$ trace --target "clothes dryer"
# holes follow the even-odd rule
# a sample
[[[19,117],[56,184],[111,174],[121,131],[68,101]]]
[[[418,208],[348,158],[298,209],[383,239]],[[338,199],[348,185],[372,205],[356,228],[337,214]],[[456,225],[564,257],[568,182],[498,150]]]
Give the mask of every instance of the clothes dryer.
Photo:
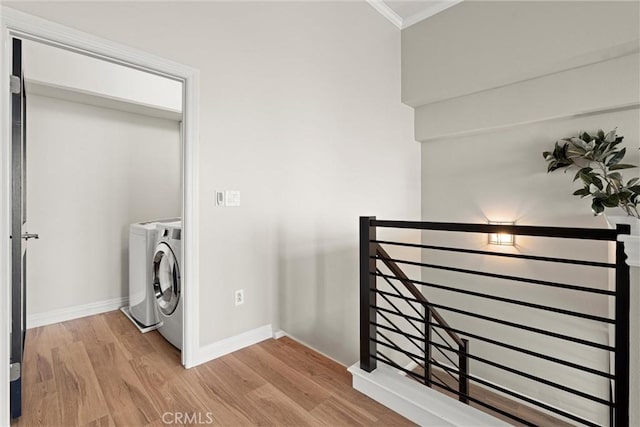
[[[153,257],[152,266],[152,277],[153,289],[158,316],[161,324],[157,329],[163,337],[178,349],[182,349],[183,337],[183,290],[181,276],[181,264],[182,246],[181,241],[182,227],[181,220],[170,223],[157,224],[157,234],[158,238]]]

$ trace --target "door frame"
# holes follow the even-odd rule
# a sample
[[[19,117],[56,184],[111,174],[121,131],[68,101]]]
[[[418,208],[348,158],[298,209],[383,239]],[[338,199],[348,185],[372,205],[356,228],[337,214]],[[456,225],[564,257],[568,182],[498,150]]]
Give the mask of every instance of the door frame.
[[[11,73],[11,38],[15,36],[29,40],[34,40],[168,77],[183,81],[182,164],[182,180],[183,184],[182,199],[183,239],[182,270],[184,309],[182,364],[188,368],[197,365],[199,348],[198,269],[198,171],[197,153],[199,133],[199,70],[176,62],[172,61],[59,24],[0,5],[0,30],[2,34],[2,61],[0,83],[1,102],[0,179],[2,193],[0,219],[0,311],[1,315],[0,322],[0,425],[8,425],[10,420],[9,409],[9,352],[11,284],[11,249],[10,231],[11,211],[11,131],[9,77]]]

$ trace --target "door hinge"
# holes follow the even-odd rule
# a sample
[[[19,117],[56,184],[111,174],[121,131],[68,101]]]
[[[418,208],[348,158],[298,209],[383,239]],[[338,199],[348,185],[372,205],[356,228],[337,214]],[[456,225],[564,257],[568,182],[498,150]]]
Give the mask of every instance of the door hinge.
[[[10,90],[12,94],[20,94],[21,92],[21,78],[17,76],[11,74],[10,79]]]
[[[21,364],[19,363],[11,363],[10,366],[10,382],[18,380],[21,376]]]

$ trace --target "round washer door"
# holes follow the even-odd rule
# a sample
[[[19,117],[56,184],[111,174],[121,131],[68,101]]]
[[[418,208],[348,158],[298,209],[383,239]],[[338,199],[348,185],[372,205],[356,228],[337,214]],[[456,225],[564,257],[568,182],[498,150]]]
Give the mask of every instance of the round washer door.
[[[156,248],[153,260],[153,287],[156,300],[158,307],[164,315],[169,316],[174,312],[178,305],[181,291],[181,283],[180,274],[177,261],[173,252],[168,244],[161,242]]]

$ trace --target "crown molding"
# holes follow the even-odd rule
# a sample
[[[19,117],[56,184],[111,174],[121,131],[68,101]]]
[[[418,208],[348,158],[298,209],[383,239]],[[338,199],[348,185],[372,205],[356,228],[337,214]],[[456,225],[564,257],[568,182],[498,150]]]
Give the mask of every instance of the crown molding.
[[[394,11],[382,0],[367,0],[367,2],[383,16],[386,18],[399,29],[403,29],[403,18],[401,17]]]
[[[406,18],[403,18],[399,15],[382,0],[366,0],[370,5],[383,16],[388,19],[391,23],[401,30],[413,25],[462,2],[464,0],[452,0],[441,2],[435,2],[424,9]]]
[[[402,30],[424,20],[441,12],[462,2],[464,0],[448,0],[450,1],[434,3],[427,8],[421,11],[406,18],[402,22]]]

